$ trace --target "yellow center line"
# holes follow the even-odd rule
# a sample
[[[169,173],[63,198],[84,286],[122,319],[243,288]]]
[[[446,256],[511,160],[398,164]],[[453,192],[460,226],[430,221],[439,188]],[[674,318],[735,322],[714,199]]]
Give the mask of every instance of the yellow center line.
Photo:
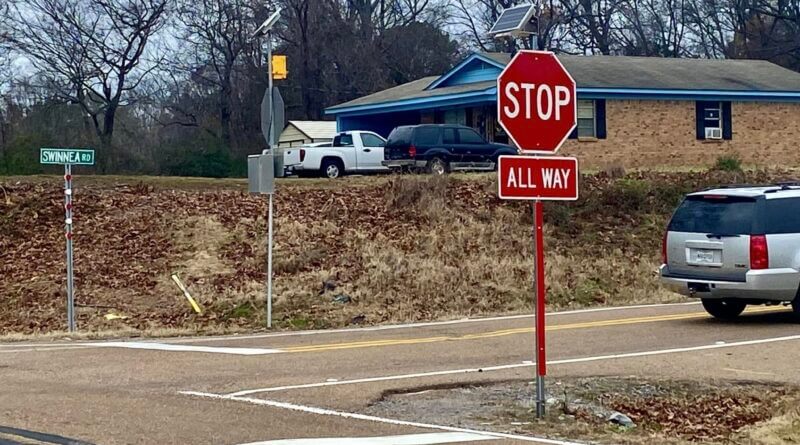
[[[327,351],[386,346],[423,344],[453,341],[461,341],[492,338],[536,332],[533,327],[524,327],[456,336],[444,336],[402,339],[391,339],[315,345],[281,348],[281,351],[294,353]],[[708,314],[704,312],[694,312],[694,313],[639,317],[553,325],[547,326],[546,331],[555,331],[617,326],[690,319],[707,318]],[[775,312],[782,310],[771,307],[748,309],[745,313]]]

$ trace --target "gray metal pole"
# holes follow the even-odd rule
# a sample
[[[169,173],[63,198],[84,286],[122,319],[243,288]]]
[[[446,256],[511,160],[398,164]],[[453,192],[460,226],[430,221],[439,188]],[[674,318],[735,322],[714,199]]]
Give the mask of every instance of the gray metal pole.
[[[541,419],[545,417],[545,411],[546,401],[544,400],[545,388],[545,380],[543,376],[537,374],[536,383],[537,391],[537,395],[536,408],[537,418]]]
[[[272,328],[272,254],[273,232],[273,194],[270,192],[269,197],[268,224],[268,251],[267,272],[268,276],[267,281],[267,327]],[[272,62],[272,49],[271,32],[266,33],[268,51],[267,56],[268,78],[268,87],[270,118],[270,136],[267,143],[271,153],[274,149],[273,144],[275,140],[274,115],[273,83]]]
[[[267,272],[268,276],[267,281],[267,327],[272,328],[272,260],[273,228],[273,195],[271,192],[269,195],[268,224],[268,247]]]
[[[76,329],[75,322],[74,293],[73,264],[73,210],[72,206],[73,198],[72,169],[70,164],[65,164],[65,226],[66,248],[67,296],[67,305],[68,331],[73,333]]]
[[[271,32],[267,32],[266,36],[267,38],[267,44],[268,52],[267,56],[268,76],[268,90],[269,98],[270,120],[269,129],[270,127],[270,136],[267,142],[269,150],[274,150],[273,145],[277,138],[275,136],[275,120],[273,90],[272,56],[272,49]]]

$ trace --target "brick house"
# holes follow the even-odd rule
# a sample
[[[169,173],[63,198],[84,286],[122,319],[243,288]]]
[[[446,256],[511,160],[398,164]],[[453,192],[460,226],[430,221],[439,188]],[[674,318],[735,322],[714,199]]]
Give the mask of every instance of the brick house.
[[[577,155],[586,168],[598,168],[618,164],[628,168],[673,166],[680,167],[710,165],[721,155],[738,154],[747,164],[795,166],[800,163],[800,74],[765,61],[747,60],[674,59],[615,56],[558,56],[577,82],[579,126],[558,154]],[[508,138],[496,122],[496,78],[510,59],[510,55],[497,53],[474,53],[444,75],[424,78],[329,108],[327,113],[336,117],[338,130],[370,130],[386,135],[396,126],[424,123],[457,123],[472,126],[491,141],[508,142]]]

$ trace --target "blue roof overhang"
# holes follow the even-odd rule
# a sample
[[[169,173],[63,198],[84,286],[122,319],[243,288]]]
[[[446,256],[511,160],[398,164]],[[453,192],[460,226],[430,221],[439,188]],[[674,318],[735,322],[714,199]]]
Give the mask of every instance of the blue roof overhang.
[[[505,65],[494,60],[480,53],[472,53],[472,54],[426,87],[425,90],[431,90],[441,86],[459,73],[472,63],[476,61],[481,61],[487,64],[495,67],[501,71],[505,68]]]
[[[434,96],[421,98],[414,98],[381,103],[348,107],[334,107],[326,109],[326,114],[340,116],[374,114],[407,111],[463,106],[496,101],[496,88],[492,87],[484,90]]]
[[[580,99],[604,99],[673,100],[732,101],[793,102],[800,102],[800,92],[766,92],[744,91],[700,90],[631,89],[595,88],[582,88],[578,87],[577,92]],[[497,88],[493,87],[485,90],[420,98],[416,98],[372,104],[348,107],[333,107],[326,110],[326,114],[341,116],[376,114],[484,104],[496,102]]]

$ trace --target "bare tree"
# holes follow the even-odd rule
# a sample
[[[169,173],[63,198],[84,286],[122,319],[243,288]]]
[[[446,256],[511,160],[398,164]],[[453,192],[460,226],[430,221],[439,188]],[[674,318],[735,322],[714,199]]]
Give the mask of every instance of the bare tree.
[[[498,49],[498,44],[488,34],[488,32],[497,20],[504,9],[515,6],[523,1],[519,0],[454,0],[452,7],[454,8],[454,25],[459,28],[462,36],[470,42],[470,46],[475,47],[483,51],[493,51]]]
[[[252,34],[259,24],[257,15],[258,11],[250,0],[178,0],[177,14],[179,26],[178,32],[181,46],[188,44],[182,68],[191,73],[192,77],[213,86],[218,97],[218,115],[221,132],[220,136],[225,146],[231,146],[234,85],[234,78],[243,65],[245,56],[253,52],[255,43]]]
[[[104,170],[119,162],[119,154],[114,148],[113,139],[118,109],[135,99],[133,92],[146,76],[159,64],[160,60],[144,60],[149,41],[163,26],[168,0],[12,0],[8,19],[13,26],[10,37],[16,51],[25,56],[37,71],[37,76],[58,100],[79,105],[90,121],[102,149],[106,151]]]
[[[494,40],[487,34],[504,9],[529,3],[522,0],[454,0],[451,7],[455,25],[459,29],[462,36],[469,41],[470,45],[484,51],[506,50],[508,42]],[[563,40],[568,30],[567,26],[571,21],[570,11],[564,7],[562,0],[542,0],[537,2],[532,21],[536,31],[532,40],[528,38],[520,39],[510,43],[526,48],[547,49],[559,50],[563,48]]]
[[[620,26],[620,12],[624,0],[561,0],[571,19],[570,33],[572,37],[572,45],[581,53],[610,55],[620,46],[617,32]]]
[[[422,21],[430,18],[429,14],[435,1],[427,0],[344,0],[344,7],[347,18],[355,21],[359,30],[361,38],[369,39],[389,28],[407,25],[416,21]]]
[[[686,39],[689,24],[686,14],[686,0],[626,0],[621,6],[621,13],[624,19],[620,36],[626,54],[631,55],[673,57],[687,56]]]
[[[741,54],[752,58],[767,59],[796,70],[800,70],[800,1],[795,0],[770,1],[766,0],[754,0],[750,7],[742,12],[745,17],[743,29],[734,37],[734,50],[737,55]]]
[[[536,49],[549,50],[563,50],[565,45],[564,41],[569,31],[569,27],[573,21],[573,17],[568,9],[563,5],[561,0],[541,0],[534,16],[534,20],[536,25]]]
[[[735,35],[742,32],[745,26],[744,10],[746,7],[743,0],[687,0],[687,16],[691,26],[691,40],[693,44],[695,53],[708,58],[723,58],[733,56],[730,45]]]

